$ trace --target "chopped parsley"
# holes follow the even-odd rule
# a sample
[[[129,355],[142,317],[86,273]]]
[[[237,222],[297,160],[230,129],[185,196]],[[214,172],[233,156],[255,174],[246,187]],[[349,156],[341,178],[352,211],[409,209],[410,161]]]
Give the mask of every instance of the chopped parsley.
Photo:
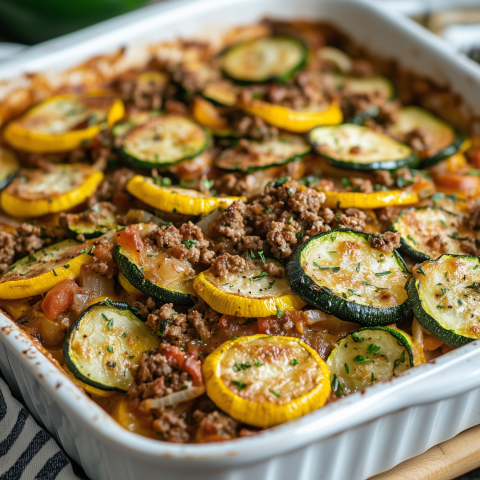
[[[247,386],[247,384],[242,381],[238,380],[233,380],[232,383],[236,385],[238,390],[242,390],[246,388]]]
[[[108,351],[111,353],[115,352],[114,351],[112,347],[110,346],[105,346],[105,347],[107,350]]]
[[[252,281],[253,279],[254,281],[266,276],[268,276],[268,273],[267,272],[264,272],[260,273],[260,274],[256,276],[250,277]]]
[[[290,365],[294,366],[299,364],[298,360],[295,358],[293,358],[292,360],[291,358]]]
[[[356,267],[357,274],[359,271],[360,273],[361,264],[360,262],[359,262]]]
[[[265,259],[263,251],[259,251],[258,254],[261,259],[263,263],[265,263]]]
[[[352,360],[356,363],[364,364],[367,363],[374,363],[376,362],[372,359],[365,358],[363,355],[358,355]]]
[[[254,365],[257,367],[263,366],[265,364],[261,362],[254,358],[253,361]]]
[[[337,397],[340,397],[344,392],[345,386],[338,378],[336,374],[335,374],[330,378],[332,391],[336,394]]]
[[[276,314],[277,318],[282,318],[284,315],[283,309],[282,311],[277,305],[276,307]]]
[[[388,275],[392,273],[391,271],[386,271],[382,272],[378,272],[374,274],[377,276],[383,276]]]
[[[418,267],[420,268],[417,268],[416,272],[417,270],[417,274],[418,273],[423,275],[426,276],[422,268]]]
[[[317,262],[313,262],[314,266],[323,271],[327,271],[330,270],[336,273],[336,272],[340,271],[341,268],[339,267],[321,267]]]
[[[370,344],[367,349],[366,352],[370,354],[377,354],[381,347],[374,344]]]
[[[123,338],[126,338],[128,336],[127,332],[123,332],[122,335]]]
[[[347,363],[345,363],[344,366],[346,373],[349,374],[350,372],[349,367]]]
[[[182,244],[189,250],[194,246],[198,245],[198,241],[197,240],[190,239],[182,241]]]
[[[351,335],[353,340],[357,343],[360,343],[364,341],[364,337],[359,337],[357,333],[355,332],[354,331]]]
[[[282,397],[281,396],[281,394],[277,391],[273,389],[269,389],[270,392],[278,398]]]
[[[251,364],[247,362],[245,363],[241,363],[237,362],[232,366],[233,371],[237,372],[241,370],[244,371],[251,367]]]

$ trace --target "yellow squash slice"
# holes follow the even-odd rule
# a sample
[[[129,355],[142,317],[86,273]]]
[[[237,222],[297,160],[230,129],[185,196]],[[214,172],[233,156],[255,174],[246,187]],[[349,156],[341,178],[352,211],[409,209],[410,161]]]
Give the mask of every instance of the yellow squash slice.
[[[143,292],[142,292],[132,285],[124,275],[120,272],[119,272],[118,276],[118,280],[121,286],[130,294],[140,295],[144,295]]]
[[[203,126],[208,128],[215,134],[221,136],[226,136],[232,133],[228,130],[226,119],[222,117],[218,109],[210,102],[200,97],[196,97],[193,102],[193,116],[196,122]]]
[[[265,335],[255,335],[240,338],[223,344],[207,357],[203,367],[203,373],[206,385],[207,394],[218,407],[236,419],[250,425],[266,428],[292,420],[322,407],[325,403],[331,391],[328,367],[316,351],[298,339],[289,337],[272,337]]]
[[[382,208],[388,206],[392,206],[410,204],[418,202],[418,197],[415,192],[400,190],[393,190],[389,191],[381,191],[369,193],[355,192],[342,192],[328,191],[324,192],[327,197],[323,207],[334,208],[354,208],[373,209]]]
[[[285,279],[273,277],[263,270],[261,260],[254,260],[248,265],[246,270],[241,272],[229,272],[224,276],[215,276],[211,269],[202,272],[194,280],[193,287],[199,296],[214,309],[220,313],[242,317],[264,317],[277,314],[279,310],[286,311],[298,310],[307,304],[292,292]],[[267,258],[267,263],[273,262],[279,265],[276,261]]]
[[[75,279],[80,273],[81,266],[91,261],[93,257],[87,253],[93,242],[81,244],[73,240],[65,240],[37,251],[17,261],[0,279],[0,299],[18,299],[45,293],[52,289],[57,284],[66,279]]]
[[[327,108],[317,112],[313,109],[306,111],[298,111],[278,105],[271,104],[265,101],[253,99],[246,103],[239,104],[239,108],[251,114],[261,118],[271,125],[291,132],[300,133],[305,133],[316,126],[323,125],[335,125],[340,124],[343,120],[343,115],[339,106],[335,103],[330,104]]]
[[[83,164],[76,164],[66,165],[54,165],[47,171],[36,169],[22,170],[12,183],[1,192],[0,202],[3,210],[14,217],[37,217],[52,213],[65,211],[85,201],[87,197],[93,193],[105,176],[102,172]]]
[[[30,109],[26,114],[10,123],[5,130],[5,138],[10,145],[21,150],[37,153],[69,151],[79,147],[83,142],[88,141],[97,135],[103,128],[112,126],[124,116],[124,107],[121,100],[112,97],[105,92],[95,92],[97,93],[79,95],[69,94],[55,96]]]
[[[130,180],[127,185],[127,190],[136,197],[149,205],[167,212],[172,212],[187,215],[198,215],[208,213],[219,207],[225,208],[237,200],[241,200],[246,201],[245,197],[215,197],[210,194],[180,187],[163,187],[155,184],[152,178],[138,175]]]

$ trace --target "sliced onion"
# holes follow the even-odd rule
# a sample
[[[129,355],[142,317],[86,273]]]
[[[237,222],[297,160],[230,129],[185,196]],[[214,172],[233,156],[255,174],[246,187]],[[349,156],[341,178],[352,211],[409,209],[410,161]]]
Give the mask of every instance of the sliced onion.
[[[311,325],[318,322],[327,320],[329,316],[330,315],[328,315],[322,311],[318,310],[307,310],[305,313],[307,320],[307,324]]]
[[[200,228],[203,234],[207,236],[211,226],[212,226],[217,219],[220,214],[219,210],[214,210],[214,211],[207,215],[198,222],[197,221],[196,226]]]
[[[142,402],[142,409],[148,410],[172,405],[178,403],[187,401],[196,398],[204,393],[205,393],[205,386],[204,385],[196,387],[191,386],[186,389],[179,391],[163,397],[152,399],[147,399]]]
[[[95,293],[95,297],[102,296],[114,296],[115,294],[114,285],[113,280],[110,280],[106,277],[97,273],[92,272],[82,268],[82,273],[80,279],[81,287],[90,290]]]

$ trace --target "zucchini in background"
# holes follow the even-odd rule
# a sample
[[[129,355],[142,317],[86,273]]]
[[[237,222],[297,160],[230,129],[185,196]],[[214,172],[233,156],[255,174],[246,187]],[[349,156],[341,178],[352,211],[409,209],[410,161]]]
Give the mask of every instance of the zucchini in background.
[[[352,94],[370,94],[375,93],[389,101],[395,97],[395,91],[392,82],[384,76],[377,75],[368,77],[356,77],[339,74],[334,74],[334,84],[337,89],[345,89]]]
[[[196,275],[189,262],[177,259],[171,256],[169,249],[159,247],[149,242],[146,246],[145,255],[140,259],[136,251],[131,251],[119,245],[115,245],[114,255],[120,271],[133,287],[150,296],[166,303],[172,303],[176,305],[194,306],[191,296],[196,294],[191,284]],[[151,224],[139,224],[139,236],[144,237],[158,227]]]
[[[90,386],[106,391],[126,392],[134,379],[133,375],[140,362],[143,353],[158,346],[159,342],[158,337],[145,326],[143,317],[139,316],[125,303],[114,302],[108,300],[90,305],[72,325],[64,344],[63,351],[66,365],[76,378]]]
[[[318,126],[311,130],[308,135],[309,141],[319,153],[330,161],[333,166],[344,169],[364,171],[370,171],[379,169],[392,170],[404,167],[414,167],[418,164],[418,160],[411,148],[369,128],[353,124],[343,124],[334,126]]]
[[[305,65],[307,54],[307,48],[304,43],[296,39],[285,37],[270,37],[257,39],[232,46],[223,53],[221,60],[221,67],[225,75],[235,81],[247,83],[256,83],[272,81],[286,82]]]
[[[469,228],[465,222],[465,217],[448,211],[440,207],[423,206],[406,209],[399,213],[396,220],[391,223],[390,230],[401,233],[401,252],[418,262],[422,262],[439,256],[444,253],[457,254],[469,253],[462,248],[462,241],[468,239],[475,240],[478,234]]]
[[[408,334],[400,330],[384,327],[371,328],[367,327],[352,333],[338,342],[336,347],[327,358],[327,362],[332,380],[332,389],[337,395],[348,394],[362,390],[376,382],[386,380],[399,374],[414,366],[413,345],[412,340]]]
[[[70,235],[74,238],[81,236],[85,239],[97,238],[110,230],[123,227],[118,226],[115,215],[110,208],[107,208],[101,203],[95,205],[90,209],[80,214],[67,214],[66,217],[67,228]]]
[[[20,164],[14,152],[9,149],[5,147],[0,146],[0,190],[6,187],[14,178],[20,168]]]
[[[306,302],[342,320],[358,323],[367,326],[388,325],[410,317],[412,313],[405,288],[410,275],[408,268],[399,254],[395,251],[386,253],[372,247],[370,241],[371,234],[349,229],[337,229],[317,235],[299,246],[286,266],[286,279],[292,290]]]
[[[239,89],[238,87],[234,85],[231,81],[227,80],[220,80],[207,84],[202,93],[203,97],[213,102],[218,105],[231,107],[235,106],[237,100],[237,96]]]
[[[413,268],[413,275],[408,284],[408,294],[415,316],[421,325],[448,345],[455,348],[480,338],[480,329],[478,321],[480,313],[480,261],[479,257],[456,255],[443,255],[432,261],[427,261]]]
[[[388,134],[401,138],[408,135],[417,130],[422,130],[427,139],[428,150],[424,153],[420,154],[420,164],[422,168],[431,166],[458,152],[466,138],[465,134],[456,132],[453,127],[424,109],[414,106],[401,108],[397,113],[397,121],[389,130]]]
[[[135,125],[122,135],[123,142],[119,150],[119,154],[124,161],[133,168],[147,169],[158,168],[164,168],[184,160],[188,160],[197,156],[211,144],[211,136],[208,131],[196,123],[182,116],[172,114],[170,115],[161,115],[150,119],[145,123]]]
[[[310,145],[300,136],[282,134],[278,140],[273,140],[262,142],[247,140],[248,144],[248,151],[244,145],[238,145],[223,151],[216,160],[215,165],[219,168],[230,171],[238,171],[244,173],[250,173],[255,171],[272,167],[285,165],[293,161],[301,158],[311,151]]]

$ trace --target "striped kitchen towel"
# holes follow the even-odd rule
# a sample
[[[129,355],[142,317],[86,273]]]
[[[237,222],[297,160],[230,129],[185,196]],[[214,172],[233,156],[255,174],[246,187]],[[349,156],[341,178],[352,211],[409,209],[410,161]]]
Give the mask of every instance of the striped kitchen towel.
[[[0,377],[0,480],[88,480],[81,468],[71,461],[50,435],[38,425],[28,411],[13,397],[7,384]]]

